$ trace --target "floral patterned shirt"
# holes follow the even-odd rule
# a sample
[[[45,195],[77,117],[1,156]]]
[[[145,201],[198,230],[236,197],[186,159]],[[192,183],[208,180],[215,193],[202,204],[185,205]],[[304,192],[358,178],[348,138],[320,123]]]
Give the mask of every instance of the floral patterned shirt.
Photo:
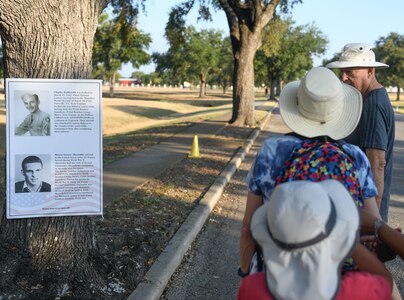
[[[265,140],[247,176],[248,189],[255,194],[263,196],[263,201],[267,202],[276,184],[276,177],[285,166],[285,162],[292,151],[302,140],[296,137],[284,135],[285,136],[276,136]],[[354,165],[358,172],[359,182],[361,186],[364,200],[368,199],[377,195],[377,190],[371,170],[369,161],[364,153],[357,146],[346,143],[342,145],[344,151],[351,156],[354,161]]]

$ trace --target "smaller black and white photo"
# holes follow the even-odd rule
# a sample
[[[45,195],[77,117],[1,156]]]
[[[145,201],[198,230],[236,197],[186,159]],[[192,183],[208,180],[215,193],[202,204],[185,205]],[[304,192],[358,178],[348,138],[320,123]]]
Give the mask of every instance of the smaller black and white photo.
[[[15,193],[35,193],[52,192],[51,184],[48,183],[50,176],[50,164],[51,156],[46,154],[44,155],[16,155],[15,160],[15,175],[16,180],[15,185]]]
[[[49,104],[49,94],[46,92],[41,92],[15,91],[14,97],[15,105],[16,122],[15,135],[18,136],[50,136],[51,120],[50,115],[47,111],[47,107]]]

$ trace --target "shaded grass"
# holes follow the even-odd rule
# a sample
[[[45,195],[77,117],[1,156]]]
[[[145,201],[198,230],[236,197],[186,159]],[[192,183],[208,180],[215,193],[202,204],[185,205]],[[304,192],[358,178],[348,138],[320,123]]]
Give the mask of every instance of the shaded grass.
[[[126,157],[134,152],[139,151],[159,143],[160,141],[169,137],[181,131],[190,125],[190,123],[181,123],[168,126],[151,128],[107,137],[104,137],[103,142],[103,161],[104,165],[108,164],[122,158]]]

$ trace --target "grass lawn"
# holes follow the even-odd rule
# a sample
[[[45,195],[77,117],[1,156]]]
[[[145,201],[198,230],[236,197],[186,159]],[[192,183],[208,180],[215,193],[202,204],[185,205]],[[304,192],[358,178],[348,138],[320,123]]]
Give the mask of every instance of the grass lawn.
[[[138,88],[119,88],[115,93],[114,98],[110,98],[107,88],[103,92],[103,136],[109,136],[141,129],[181,122],[192,121],[198,119],[203,118],[207,115],[213,115],[223,113],[230,110],[232,102],[231,93],[223,94],[217,90],[208,92],[208,96],[202,99],[198,97],[198,90],[174,88],[153,88],[142,87]]]
[[[394,111],[397,113],[403,114],[404,112],[404,96],[401,92],[400,96],[400,100],[398,102],[397,99],[397,93],[389,93],[389,97]]]

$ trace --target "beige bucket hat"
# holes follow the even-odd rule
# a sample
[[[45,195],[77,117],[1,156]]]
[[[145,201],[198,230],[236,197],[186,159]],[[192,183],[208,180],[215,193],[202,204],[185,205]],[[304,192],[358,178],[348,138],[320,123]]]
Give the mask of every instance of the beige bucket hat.
[[[358,90],[348,85],[341,82],[332,71],[324,67],[315,67],[308,72],[302,80],[288,83],[283,89],[280,95],[279,107],[282,118],[285,123],[292,131],[306,137],[328,136],[336,140],[342,139],[348,136],[356,127],[360,119],[362,108],[362,96]]]
[[[352,43],[344,46],[343,52],[340,56],[338,61],[331,62],[325,66],[328,68],[342,68],[363,67],[386,68],[390,66],[381,62],[376,62],[375,55],[372,49],[371,45],[359,43]]]
[[[254,238],[261,247],[264,258],[267,285],[270,292],[276,299],[316,300],[333,299],[337,292],[340,284],[340,267],[352,251],[359,236],[359,213],[347,189],[339,182],[335,180],[327,180],[320,182],[297,181],[280,184],[274,190],[269,201],[257,209],[253,216],[251,224],[251,231]]]

